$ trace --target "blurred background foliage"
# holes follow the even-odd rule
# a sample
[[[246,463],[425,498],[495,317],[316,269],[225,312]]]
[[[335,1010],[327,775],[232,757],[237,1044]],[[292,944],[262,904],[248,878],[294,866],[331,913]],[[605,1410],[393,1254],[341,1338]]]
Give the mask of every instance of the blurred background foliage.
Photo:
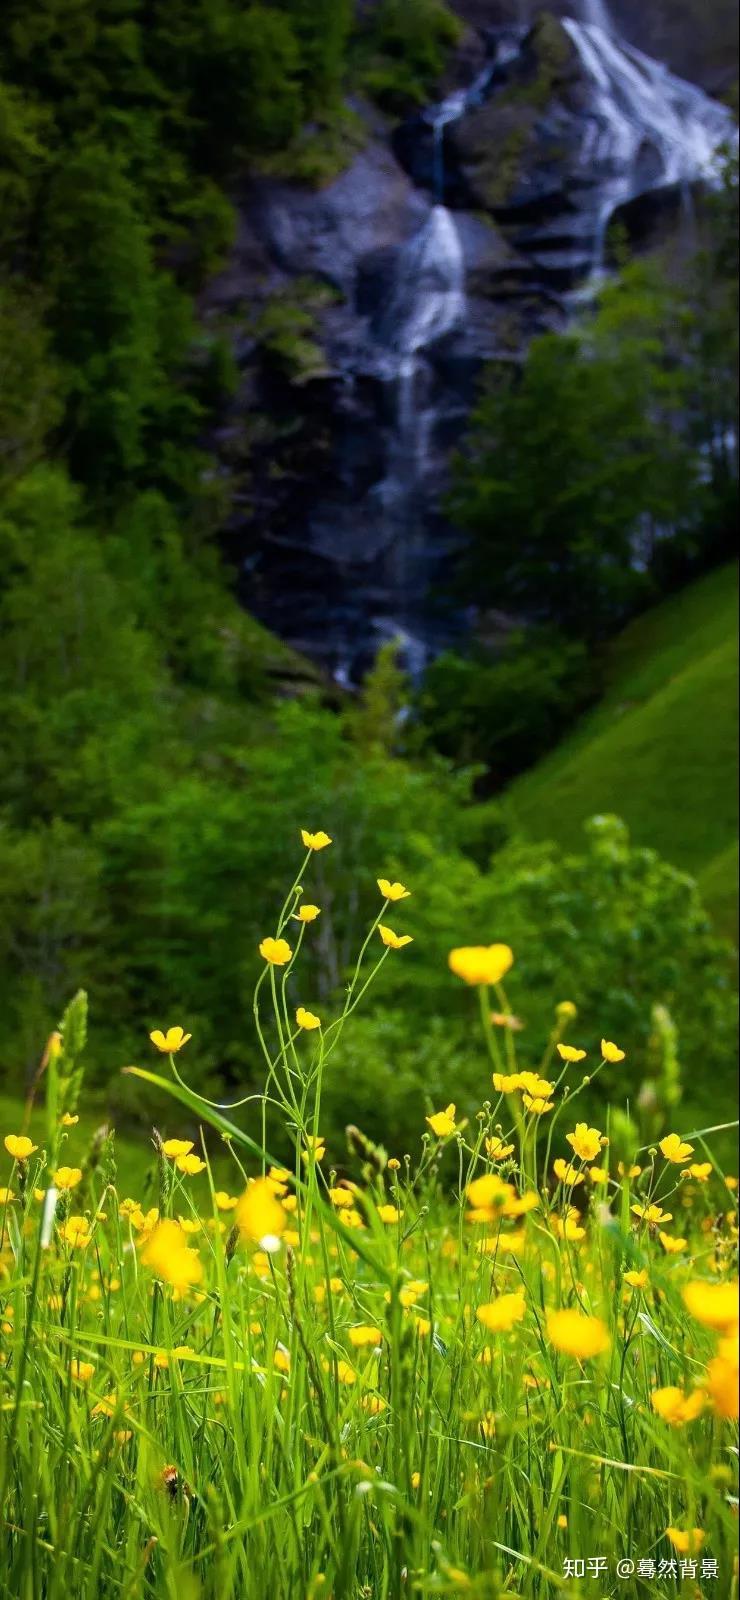
[[[118,1067],[141,1058],[149,1026],[181,1020],[193,1034],[186,1070],[195,1086],[242,1092],[261,1078],[250,1025],[258,948],[297,865],[299,827],[327,827],[337,844],[315,862],[307,890],[322,908],[295,998],[331,1011],[377,901],[376,875],[401,876],[415,891],[398,916],[416,943],[388,962],[370,1004],[333,1059],[325,1106],[328,1132],[351,1119],[400,1149],[416,1138],[429,1101],[454,1099],[470,1114],[487,1079],[471,998],[446,972],[452,944],[507,939],[517,952],[509,1000],[524,1022],[524,1055],[536,1064],[560,999],[579,1005],[584,1045],[615,1035],[630,1052],[616,1092],[661,1079],[654,1007],[669,1008],[688,1081],[684,1115],[720,1120],[732,1104],[732,962],[688,873],[707,869],[707,893],[728,913],[724,868],[737,828],[711,800],[732,782],[732,756],[722,733],[734,705],[730,678],[708,714],[705,677],[691,687],[683,714],[713,745],[712,783],[702,821],[711,850],[660,838],[661,805],[630,817],[648,740],[639,733],[604,795],[593,782],[575,800],[545,786],[502,801],[502,786],[551,750],[580,713],[609,695],[624,624],[663,595],[726,559],[736,470],[726,422],[735,407],[737,338],[732,266],[738,183],[730,161],[724,190],[706,207],[699,246],[681,274],[659,259],[629,265],[604,293],[588,333],[535,340],[519,385],[491,369],[459,457],[452,504],[469,540],[455,580],[460,597],[525,611],[532,620],[492,650],[481,640],[438,660],[413,696],[386,650],[357,700],[340,706],[314,672],[237,606],[217,540],[228,492],[207,447],[208,424],[235,382],[227,337],[198,320],[198,295],[234,239],[233,181],[244,172],[279,173],[321,183],[338,171],[350,148],[348,90],[398,113],[431,93],[461,26],[440,0],[385,0],[375,8],[318,0],[246,6],[227,0],[6,0],[0,27],[0,995],[3,1086],[21,1095],[67,998],[81,984],[90,991],[89,1082],[126,1116],[137,1112]],[[627,562],[627,536],[642,514],[646,557],[637,569]],[[698,812],[693,767],[673,809]],[[635,842],[616,818],[592,813],[619,811],[622,788]],[[274,317],[264,339],[286,335]],[[602,743],[595,772],[609,770]]]

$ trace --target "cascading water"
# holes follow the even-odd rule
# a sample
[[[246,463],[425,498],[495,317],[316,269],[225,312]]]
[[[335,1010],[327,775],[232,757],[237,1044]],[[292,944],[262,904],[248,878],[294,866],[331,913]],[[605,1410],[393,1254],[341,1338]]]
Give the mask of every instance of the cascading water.
[[[601,265],[606,229],[615,212],[638,197],[673,188],[690,230],[693,184],[715,182],[719,148],[736,137],[727,109],[621,40],[603,0],[572,0],[580,19],[523,25],[499,30],[484,66],[467,89],[459,89],[396,129],[391,142],[376,136],[348,171],[316,194],[278,188],[268,240],[279,282],[311,275],[330,282],[340,291],[319,322],[328,367],[313,389],[294,387],[288,406],[286,469],[278,474],[268,460],[262,517],[261,615],[287,639],[318,659],[343,683],[357,682],[382,640],[398,636],[407,668],[417,676],[431,652],[449,643],[462,617],[432,615],[429,591],[441,587],[455,536],[442,511],[449,453],[466,421],[480,364],[491,356],[519,360],[533,334],[563,328],[573,310],[572,290],[590,283]],[[561,27],[557,71],[545,104],[532,100],[531,85],[542,81],[552,31]],[[291,443],[314,408],[320,421],[306,425],[308,468]],[[316,480],[311,479],[313,438],[318,442]]]
[[[590,85],[591,99],[578,163],[594,208],[594,272],[601,273],[607,225],[618,208],[644,193],[677,186],[685,190],[695,182],[713,183],[718,173],[718,152],[735,134],[730,111],[705,95],[699,88],[671,74],[665,66],[614,37],[607,13],[606,25],[564,18],[563,25],[575,48]],[[590,19],[605,10],[596,0],[589,0],[587,11]]]

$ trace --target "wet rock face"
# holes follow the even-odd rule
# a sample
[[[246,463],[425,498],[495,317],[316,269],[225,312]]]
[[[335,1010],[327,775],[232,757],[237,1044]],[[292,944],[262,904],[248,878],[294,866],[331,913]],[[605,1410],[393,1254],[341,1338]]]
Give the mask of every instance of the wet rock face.
[[[311,655],[342,682],[360,678],[383,639],[401,633],[409,665],[418,670],[426,653],[448,643],[463,619],[439,612],[430,595],[449,589],[448,569],[456,538],[444,511],[450,456],[463,432],[485,360],[520,360],[533,334],[566,326],[572,292],[598,267],[609,220],[622,212],[636,238],[678,194],[710,171],[714,150],[730,128],[724,111],[632,50],[607,29],[542,14],[531,27],[491,28],[506,7],[470,1],[467,11],[481,32],[469,34],[440,101],[393,130],[368,115],[368,142],[343,174],[318,193],[291,183],[260,181],[240,197],[238,239],[228,268],[209,290],[202,314],[231,317],[240,390],[215,442],[237,491],[224,543],[241,572],[245,602],[291,643]],[[598,14],[600,0],[588,0],[589,13]]]

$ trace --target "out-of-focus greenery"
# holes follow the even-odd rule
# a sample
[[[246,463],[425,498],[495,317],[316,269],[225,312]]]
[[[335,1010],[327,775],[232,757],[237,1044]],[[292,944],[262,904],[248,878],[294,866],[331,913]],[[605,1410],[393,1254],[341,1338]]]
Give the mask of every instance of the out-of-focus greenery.
[[[602,289],[595,309],[566,334],[548,334],[532,341],[522,372],[492,368],[458,464],[453,507],[472,538],[462,558],[461,589],[477,603],[512,609],[530,618],[547,618],[594,644],[639,606],[658,596],[672,576],[730,549],[738,468],[734,424],[737,402],[737,318],[734,273],[728,268],[727,241],[737,230],[737,174],[728,164],[726,190],[713,202],[713,246],[698,253],[680,275],[672,276],[655,258],[634,262]]]
[[[602,662],[606,688],[602,701],[552,754],[516,781],[507,795],[507,812],[529,836],[556,840],[568,849],[576,848],[584,819],[616,801],[638,844],[654,844],[671,862],[698,875],[705,900],[730,938],[735,936],[737,903],[737,791],[734,779],[737,763],[737,567],[732,565],[712,573],[630,624],[612,643]]]
[[[670,868],[616,846],[611,866],[591,848],[572,857],[509,845],[499,808],[473,803],[471,763],[493,762],[476,720],[508,711],[510,773],[546,737],[582,671],[581,635],[553,590],[547,627],[518,659],[465,673],[465,746],[405,759],[417,736],[398,720],[403,686],[387,654],[348,714],[326,708],[316,676],[235,604],[215,540],[227,506],[223,478],[205,444],[209,422],[235,381],[228,341],[197,318],[198,291],[227,252],[235,224],[227,190],[242,173],[269,169],[322,175],[346,115],[342,93],[364,50],[385,62],[405,100],[427,92],[454,32],[441,6],[380,6],[363,17],[360,48],[344,4],[239,5],[230,1],[44,0],[33,8],[8,0],[0,25],[1,246],[0,535],[0,991],[3,1079],[19,1094],[69,993],[89,988],[94,1019],[87,1074],[99,1092],[119,1084],[118,1067],[139,1059],[149,1027],[181,1019],[194,1034],[187,1070],[200,1089],[242,1090],[259,1076],[248,1025],[261,936],[295,869],[300,827],[326,827],[336,838],[331,888],[318,857],[310,893],[323,910],[309,937],[312,991],[295,997],[330,1013],[339,1001],[359,934],[378,907],[374,873],[408,878],[414,893],[397,918],[416,937],[405,965],[386,964],[366,1046],[375,1103],[385,1082],[397,1140],[418,1123],[418,1106],[445,1050],[465,1083],[468,1045],[463,999],[445,967],[450,944],[510,937],[540,1027],[557,998],[572,997],[615,1034],[629,1004],[635,1086],[645,1070],[653,1005],[674,1009],[681,1048],[718,1073],[726,1060],[726,960],[704,923],[691,886]],[[309,309],[270,305],[257,335],[264,359],[287,364],[298,382],[318,358]],[[585,605],[595,567],[612,618],[613,577],[584,545],[588,486],[577,477],[584,418],[570,428],[574,490],[573,556]],[[352,1060],[338,1060],[326,1105],[334,1124],[366,1111]],[[616,352],[616,370],[637,387],[637,353],[603,311],[596,327]],[[551,927],[560,929],[551,965],[537,965]],[[722,353],[720,312],[700,337]],[[612,554],[624,551],[626,530],[609,520]],[[437,694],[438,733],[449,712],[444,683]],[[638,504],[631,468],[621,517]],[[558,558],[564,535],[557,529],[542,569]],[[644,929],[640,961],[632,972],[634,928]],[[677,481],[662,465],[661,494],[674,495]],[[699,418],[718,394],[706,378]],[[651,354],[642,327],[634,349]],[[353,864],[373,862],[361,883]],[[530,463],[547,440],[531,439]],[[601,915],[589,911],[598,882]],[[609,499],[594,493],[594,517]]]

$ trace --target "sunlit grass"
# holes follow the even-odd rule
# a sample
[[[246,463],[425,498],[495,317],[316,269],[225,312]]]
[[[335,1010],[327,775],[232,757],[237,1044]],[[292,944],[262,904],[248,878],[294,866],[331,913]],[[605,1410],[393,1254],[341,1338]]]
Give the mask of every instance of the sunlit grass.
[[[168,1094],[185,1136],[154,1141],[138,1191],[120,1185],[109,1140],[90,1141],[80,1065],[86,1006],[79,995],[45,1050],[43,1119],[5,1128],[0,1295],[3,1589],[9,1596],[242,1597],[374,1597],[432,1593],[525,1596],[663,1593],[736,1594],[737,1186],[713,1162],[710,1129],[635,1151],[611,1143],[609,1108],[594,1128],[579,1117],[579,1088],[629,1051],[629,1041],[603,1041],[598,1061],[579,1050],[574,1006],[560,1005],[539,1060],[519,1061],[503,982],[513,957],[504,945],[451,953],[452,970],[476,992],[492,1063],[473,1122],[458,1119],[451,1082],[447,1106],[431,1106],[414,1155],[377,1149],[354,1132],[354,1162],[322,1140],[321,1095],[335,1045],[382,962],[404,960],[403,885],[380,880],[381,909],[364,942],[339,1015],[325,1018],[301,983],[300,947],[320,915],[300,888],[327,836],[315,833],[274,929],[265,935],[253,1017],[265,1064],[264,1092],[225,1109],[187,1088],[187,1057],[198,1047],[171,1018],[152,1037],[152,1068],[131,1069],[145,1094]],[[280,1115],[295,1154],[280,1168],[265,1148],[268,1113]]]

